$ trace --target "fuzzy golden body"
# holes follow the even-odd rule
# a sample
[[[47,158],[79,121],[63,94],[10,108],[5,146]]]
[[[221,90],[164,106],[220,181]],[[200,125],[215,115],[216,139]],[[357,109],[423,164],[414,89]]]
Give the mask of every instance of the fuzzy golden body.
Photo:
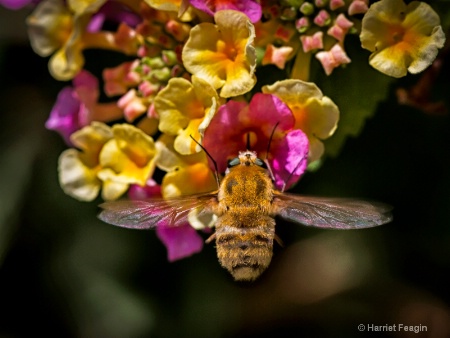
[[[213,206],[212,210],[219,217],[215,226],[216,230],[215,234],[217,254],[220,264],[230,272],[236,280],[254,280],[269,266],[272,256],[275,231],[275,223],[272,205],[273,193],[273,183],[264,169],[249,161],[231,168],[220,185],[217,207]]]
[[[270,263],[273,251],[273,242],[275,238],[275,215],[295,223],[322,228],[349,229],[367,228],[383,224],[392,220],[389,206],[382,204],[350,199],[304,196],[285,193],[275,190],[267,171],[262,167],[263,163],[252,151],[240,152],[239,157],[230,162],[231,166],[220,184],[218,191],[214,192],[168,199],[153,199],[138,201],[124,201],[108,202],[99,206],[104,209],[98,217],[108,223],[127,228],[142,229],[149,229],[163,224],[176,227],[187,223],[193,209],[198,217],[205,214],[214,214],[218,217],[215,225],[216,231],[206,242],[215,240],[219,263],[230,272],[236,281],[252,281],[259,277]]]

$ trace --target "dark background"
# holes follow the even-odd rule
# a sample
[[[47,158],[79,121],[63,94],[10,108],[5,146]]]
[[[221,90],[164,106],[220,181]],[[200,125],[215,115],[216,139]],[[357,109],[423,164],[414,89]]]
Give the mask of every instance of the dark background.
[[[383,337],[450,337],[450,278],[448,274],[450,267],[450,119],[448,114],[431,114],[395,103],[394,91],[399,86],[408,86],[417,82],[420,76],[411,76],[393,83],[385,100],[379,103],[375,116],[368,121],[359,137],[348,139],[341,154],[335,158],[328,158],[320,170],[306,175],[294,191],[305,194],[368,198],[394,205],[394,221],[381,227],[359,231],[320,230],[278,222],[277,232],[286,245],[277,249],[269,270],[254,284],[235,283],[218,264],[213,245],[207,245],[201,253],[176,263],[167,262],[165,249],[153,232],[132,231],[109,226],[96,219],[98,200],[91,203],[79,202],[65,195],[58,185],[56,166],[59,154],[67,147],[58,135],[44,128],[44,123],[63,84],[52,79],[47,70],[47,60],[35,55],[28,45],[24,22],[27,11],[13,12],[0,8],[1,31],[0,38],[0,225],[0,337],[29,337],[37,334],[52,337]],[[449,108],[449,61],[448,56],[433,88],[433,100],[443,100]],[[396,333],[358,331],[358,324],[397,325]],[[397,332],[400,324],[427,326],[426,333]]]

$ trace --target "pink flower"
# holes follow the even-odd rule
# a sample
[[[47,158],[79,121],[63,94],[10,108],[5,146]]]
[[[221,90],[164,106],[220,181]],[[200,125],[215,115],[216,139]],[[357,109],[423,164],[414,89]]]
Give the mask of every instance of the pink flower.
[[[36,1],[30,0],[0,0],[0,4],[5,7],[9,9],[16,10],[24,7]]]
[[[156,198],[154,197],[160,198],[161,196],[161,186],[156,183],[153,179],[149,179],[146,184],[147,185],[143,186],[136,184],[134,184],[130,185],[128,192],[128,197],[132,200],[142,200],[150,198]]]
[[[247,15],[251,22],[254,23],[260,20],[262,15],[262,11],[261,6],[259,2],[254,0],[189,0],[190,4],[194,7],[212,16],[218,11],[227,9],[239,11]]]
[[[99,94],[98,81],[93,75],[88,72],[83,70],[73,79],[73,87],[66,87],[62,89],[58,95],[57,100],[51,111],[50,115],[45,125],[47,129],[54,130],[60,134],[68,145],[72,145],[70,139],[70,135],[74,132],[89,124],[92,120],[101,121],[107,121],[120,118],[122,114],[121,110],[114,104],[101,104],[97,103]]]
[[[331,0],[330,3],[330,9],[333,11],[341,7],[345,6],[345,2],[342,0]]]
[[[221,106],[206,130],[204,138],[203,145],[217,162],[219,172],[224,172],[227,166],[227,160],[236,157],[239,151],[245,150],[248,137],[251,150],[256,151],[260,158],[265,160],[271,135],[274,130],[270,146],[268,161],[275,177],[275,185],[278,189],[287,188],[297,181],[306,168],[309,146],[307,136],[299,129],[293,130],[295,122],[292,112],[283,102],[274,95],[256,93],[249,104],[244,102],[230,101]]]
[[[347,55],[341,46],[337,43],[328,51],[322,51],[316,54],[316,58],[320,61],[327,75],[331,74],[333,70],[343,64],[347,64],[351,62],[351,59]]]
[[[203,239],[191,225],[187,223],[177,227],[171,227],[161,221],[156,228],[156,232],[157,236],[165,246],[167,250],[168,260],[171,262],[185,258],[201,251],[204,243]],[[151,198],[161,198],[161,187],[154,181],[150,179],[146,186],[132,185],[129,190],[128,195],[132,200],[139,200]]]
[[[270,45],[267,45],[266,51],[262,60],[262,65],[270,64],[274,64],[275,65],[280,69],[284,69],[285,65],[293,51],[293,48],[289,46],[276,47],[272,44],[268,44]]]
[[[78,117],[79,113],[84,107],[76,96],[74,89],[71,87],[65,87],[58,93],[57,100],[52,109],[49,117],[45,125],[47,129],[57,131],[64,139],[68,145],[72,145],[70,139],[70,135],[77,130],[81,128]]]
[[[143,113],[147,111],[148,107],[143,98],[139,96],[137,91],[134,89],[130,89],[127,93],[120,98],[117,103],[118,106],[123,109],[124,115],[126,120],[130,122],[134,121],[138,117],[142,115]]]
[[[93,17],[93,19],[97,16],[103,17],[103,21],[111,21],[117,23],[124,23],[131,27],[136,27],[141,21],[142,23],[142,18],[137,14],[132,11],[125,5],[117,1],[108,1],[103,5]]]
[[[86,103],[82,101],[77,92],[78,90],[90,92],[91,96],[90,99],[95,100],[98,96],[98,81],[93,75],[86,71],[82,71],[74,79],[73,83],[74,87],[66,87],[62,89],[58,95],[57,100],[51,111],[50,116],[46,122],[45,126],[48,129],[56,131],[61,134],[67,144],[71,146],[70,135],[77,130],[86,125],[86,116],[88,115]]]
[[[320,10],[316,17],[315,17],[313,21],[317,26],[322,27],[328,25],[329,21],[330,21],[330,17],[329,13],[325,10]]]
[[[348,12],[349,15],[363,14],[367,12],[368,8],[368,0],[353,0],[353,2],[349,5]]]
[[[308,35],[302,35],[301,34],[300,39],[302,43],[303,51],[306,53],[316,49],[322,49],[323,47],[323,31],[319,31],[310,36]]]
[[[345,36],[348,32],[350,28],[354,25],[353,22],[347,19],[344,14],[340,13],[337,17],[335,21],[333,26],[328,29],[327,34],[333,37],[337,40],[342,43],[344,40]]]
[[[164,224],[158,224],[156,231],[158,237],[166,247],[168,255],[168,260],[171,262],[185,258],[201,251],[203,247],[203,239],[189,223],[184,223],[186,224],[176,227],[169,227]]]
[[[133,87],[139,84],[141,80],[139,74],[133,71],[138,65],[138,61],[132,61],[128,62],[125,62],[113,68],[106,68],[103,70],[104,88],[105,93],[109,96],[121,95],[127,92],[128,88]]]

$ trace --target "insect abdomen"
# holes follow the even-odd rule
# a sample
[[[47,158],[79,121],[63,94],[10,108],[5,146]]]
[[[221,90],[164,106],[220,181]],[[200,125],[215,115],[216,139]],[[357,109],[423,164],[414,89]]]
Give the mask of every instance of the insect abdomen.
[[[268,216],[257,216],[253,215],[253,226],[239,226],[239,218],[235,217],[233,221],[227,222],[228,217],[233,218],[233,215],[228,214],[219,219],[216,225],[216,245],[218,257],[220,264],[231,273],[235,280],[242,281],[252,281],[259,277],[261,274],[270,264],[273,252],[273,244],[275,223],[274,219]]]

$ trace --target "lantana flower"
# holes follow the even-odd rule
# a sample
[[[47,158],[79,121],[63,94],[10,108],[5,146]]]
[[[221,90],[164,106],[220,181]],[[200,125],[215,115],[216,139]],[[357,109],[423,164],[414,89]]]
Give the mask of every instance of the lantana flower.
[[[186,155],[199,152],[201,149],[191,136],[198,142],[202,142],[204,131],[217,110],[220,101],[216,91],[205,80],[192,76],[192,83],[185,79],[181,78],[174,78],[169,81],[168,86],[158,93],[154,101],[155,109],[160,119],[159,126],[160,131],[169,135],[176,135],[174,146],[175,150],[182,155]]]
[[[263,56],[263,64],[272,63],[283,70],[285,63],[295,58],[293,65],[289,67],[291,71],[290,78],[308,81],[312,56],[316,55],[316,59],[321,63],[327,75],[330,75],[334,68],[350,62],[350,58],[346,54],[344,48],[344,40],[347,35],[357,33],[359,29],[359,19],[351,16],[364,13],[367,8],[368,0],[338,0],[320,1],[296,1],[263,3],[263,16],[266,20],[255,23],[256,36],[255,43],[258,50]],[[272,45],[277,47],[283,54],[279,53],[274,59]],[[281,48],[291,48],[290,54]]]
[[[239,151],[246,150],[248,139],[250,150],[257,152],[258,156],[262,159],[268,158],[275,180],[275,186],[279,189],[288,188],[300,178],[306,168],[308,153],[308,140],[303,131],[295,127],[295,119],[289,107],[274,95],[258,93],[253,96],[249,104],[232,100],[221,106],[211,122],[205,133],[203,145],[217,162],[219,172],[224,172],[227,166],[227,160],[237,156]],[[267,156],[267,149],[270,142],[270,152]]]
[[[383,0],[373,3],[362,20],[362,29],[360,37],[362,46],[372,52],[369,62],[374,68],[387,75],[399,78],[406,75],[408,71],[413,74],[421,72],[431,64],[436,57],[439,48],[443,47],[445,40],[445,36],[441,26],[438,14],[427,3],[415,1],[406,4],[401,0]]]
[[[341,44],[337,43],[328,51],[322,51],[318,52],[315,56],[321,63],[326,75],[330,75],[334,69],[342,65],[347,64],[351,62],[350,58],[347,55]]]
[[[66,87],[62,89],[58,95],[57,100],[51,111],[50,115],[46,123],[46,128],[57,131],[64,139],[68,145],[72,145],[70,138],[71,134],[94,121],[100,121],[104,122],[119,119],[122,114],[122,110],[114,103],[98,103],[99,92],[98,81],[91,73],[83,70],[73,80],[73,87]]]
[[[289,57],[292,53],[293,52],[293,48],[289,46],[281,47],[275,47],[274,45],[270,44],[266,47],[266,51],[261,61],[262,66],[263,65],[269,64],[273,64],[276,66],[280,69],[284,69]]]
[[[0,5],[1,5],[9,9],[16,10],[24,7],[34,2],[32,1],[34,0],[0,0]]]
[[[111,97],[113,96],[125,94],[130,87],[137,86],[141,80],[140,75],[133,71],[138,65],[138,61],[136,59],[135,61],[125,62],[115,67],[111,68],[105,68],[103,71],[103,79],[105,83],[104,90],[107,95]]]
[[[166,198],[181,196],[213,191],[217,189],[215,177],[209,166],[204,152],[191,155],[179,155],[173,147],[175,137],[164,134],[155,142],[159,153],[156,163],[159,168],[167,172],[162,181],[161,188],[162,195]],[[168,260],[172,261],[186,257],[201,251],[204,242],[202,238],[195,230],[206,229],[214,225],[215,220],[215,216],[200,219],[196,217],[195,210],[190,213],[189,221],[185,224],[177,227],[171,227],[167,224],[159,224],[156,230],[159,238],[165,245],[168,251]]]
[[[48,56],[54,53],[49,62],[49,70],[54,77],[59,80],[69,80],[79,72],[84,64],[82,36],[89,22],[89,16],[80,14],[74,15],[62,0],[45,0],[38,5],[33,13],[27,18],[28,30],[31,44],[35,52],[42,56]],[[107,0],[98,0],[95,7],[99,7]]]
[[[246,15],[240,12],[231,10],[218,11],[214,16],[215,23],[201,23],[191,29],[189,38],[182,51],[182,58],[185,68],[194,75],[207,81],[216,89],[221,89],[220,96],[226,98],[241,95],[252,89],[256,81],[254,73],[256,66],[256,57],[255,50],[252,44],[255,36],[254,28]]]
[[[55,79],[63,81],[72,79],[82,68],[84,64],[83,50],[89,48],[101,48],[113,50],[120,50],[128,54],[135,52],[136,48],[133,34],[125,28],[127,24],[122,24],[116,34],[111,32],[89,31],[89,24],[92,17],[107,0],[80,1],[80,0],[69,1],[67,8],[63,0],[44,0],[38,5],[33,13],[27,18],[28,32],[33,50],[38,54],[45,57],[52,55],[49,61],[49,71]],[[130,35],[127,39],[123,38],[126,30]]]
[[[182,0],[144,0],[147,4],[153,8],[163,11],[174,11],[178,12],[183,2]]]
[[[116,199],[126,192],[131,184],[145,185],[147,181],[153,174],[155,167],[155,163],[156,151],[153,139],[137,128],[128,124],[121,124],[112,126],[113,138],[108,141],[103,147],[99,155],[99,161],[101,168],[97,175],[103,183],[102,197],[107,200],[112,200]]]
[[[174,143],[175,137],[163,133],[156,142],[156,147],[158,152],[158,156],[156,160],[157,167],[163,171],[167,172],[163,178],[161,186],[162,195],[164,198],[195,194],[205,192],[209,192],[217,189],[217,185],[214,173],[209,167],[205,152],[201,152],[190,155],[180,155],[174,148]]]
[[[160,221],[156,227],[156,232],[157,236],[167,249],[167,259],[171,262],[188,257],[201,251],[203,247],[204,240],[191,225],[187,222],[184,224],[174,227],[169,224],[164,223],[164,221]],[[150,179],[145,186],[135,185],[130,186],[128,193],[129,198],[133,200],[140,200],[161,198],[161,186],[156,183],[153,179]]]
[[[309,162],[313,162],[319,159],[324,152],[324,147],[322,140],[326,139],[332,135],[336,129],[339,118],[339,110],[335,103],[329,98],[323,95],[320,89],[314,83],[306,82],[299,80],[283,80],[262,88],[263,93],[273,94],[282,100],[291,110],[295,118],[295,128],[301,129],[308,136],[309,142]]]
[[[168,81],[173,78],[184,77],[189,77],[181,62],[180,56],[182,45],[189,35],[190,25],[178,20],[175,13],[155,10],[142,2],[140,13],[143,19],[136,27],[135,32],[138,38],[139,46],[136,53],[138,58],[130,62],[125,62],[116,67],[105,69],[103,75],[105,82],[105,91],[108,96],[123,95],[117,102],[118,106],[123,109],[124,115],[127,122],[133,122],[137,119],[141,119],[142,115],[146,113],[148,118],[153,119],[158,118],[154,105],[154,100],[159,91],[168,85]]]
[[[102,197],[106,200],[114,200],[121,196],[131,184],[138,184],[144,186],[154,172],[156,152],[153,139],[135,127],[127,124],[115,125],[112,128],[100,122],[92,122],[91,124],[72,134],[71,141],[78,149],[68,149],[61,154],[59,162],[59,175],[60,183],[64,191],[71,196],[83,201],[90,201],[97,197],[100,189],[102,188]]]
[[[301,44],[295,26],[291,23],[286,23],[277,18],[274,18],[265,22],[261,21],[255,23],[255,32],[256,30],[255,44],[256,48],[263,53],[262,63],[264,65],[271,63],[275,65],[280,69],[284,69],[285,64],[295,56]]]
[[[234,10],[239,11],[247,15],[251,22],[254,23],[261,19],[262,12],[261,5],[259,1],[251,0],[212,0],[189,0],[190,4],[194,7],[212,16],[217,12],[223,10]]]
[[[108,140],[112,139],[113,135],[111,128],[104,123],[94,122],[91,125],[87,126],[72,134],[71,139],[71,143],[80,150],[71,148],[64,151],[59,158],[58,168],[60,185],[65,193],[81,201],[92,201],[97,197],[102,185],[101,181],[97,175],[101,168],[99,158],[100,152]]]

